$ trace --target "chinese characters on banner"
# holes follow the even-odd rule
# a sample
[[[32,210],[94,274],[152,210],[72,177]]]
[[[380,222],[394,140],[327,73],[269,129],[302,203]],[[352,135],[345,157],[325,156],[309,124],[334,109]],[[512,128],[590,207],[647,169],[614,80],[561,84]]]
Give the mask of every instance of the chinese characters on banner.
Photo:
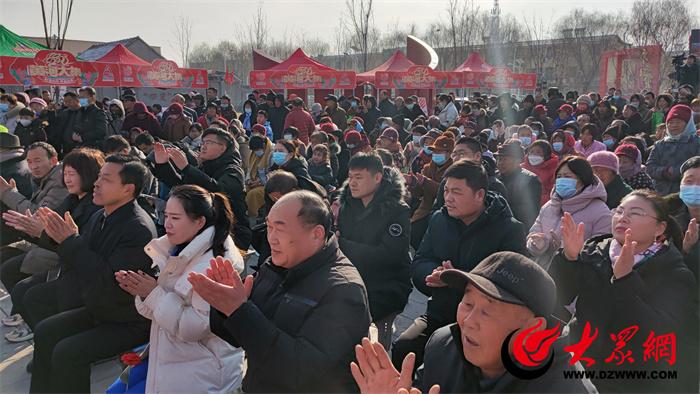
[[[490,72],[452,72],[436,71],[426,66],[414,66],[405,71],[397,72],[378,71],[375,75],[375,83],[378,88],[415,89],[427,89],[438,90],[448,88],[478,88],[501,89],[515,89],[534,90],[536,86],[536,74],[524,74],[512,73],[510,69],[503,67],[494,67]]]
[[[637,47],[615,51],[606,51],[601,56],[599,84],[599,94],[604,95],[610,87],[615,87],[620,89],[624,92],[635,92],[648,91],[657,92],[659,88],[661,65],[662,50],[660,45],[652,45],[650,46]]]
[[[307,65],[301,66],[292,66],[285,70],[254,70],[249,73],[249,83],[252,88],[277,89],[354,89],[356,81],[356,73],[352,71],[323,70],[313,66]]]
[[[33,58],[0,57],[0,85],[46,86],[79,86],[112,87],[125,86],[136,87],[175,88],[189,87],[194,88],[208,88],[208,79],[206,70],[200,69],[187,69],[179,68],[174,62],[165,60],[157,60],[148,66],[143,66],[81,61],[76,59],[71,53],[63,51],[42,50]]]

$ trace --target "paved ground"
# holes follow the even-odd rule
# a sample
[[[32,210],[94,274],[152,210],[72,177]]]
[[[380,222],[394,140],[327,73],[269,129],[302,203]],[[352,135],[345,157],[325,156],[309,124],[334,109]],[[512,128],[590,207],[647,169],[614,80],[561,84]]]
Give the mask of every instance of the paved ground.
[[[28,393],[31,376],[24,369],[31,358],[34,344],[30,341],[18,344],[9,343],[4,338],[4,334],[12,330],[3,326],[0,330],[2,337],[0,337],[0,393],[6,394],[15,393]],[[91,380],[91,392],[96,393],[104,392],[107,387],[113,382],[121,371],[119,364],[116,360],[109,360],[93,366]],[[396,318],[394,325],[394,334],[395,338],[409,326],[418,315],[424,312],[427,298],[414,289],[410,296],[408,304],[403,313]],[[0,318],[8,317],[11,307],[10,297],[0,284]],[[246,262],[251,265],[257,260],[253,257]]]

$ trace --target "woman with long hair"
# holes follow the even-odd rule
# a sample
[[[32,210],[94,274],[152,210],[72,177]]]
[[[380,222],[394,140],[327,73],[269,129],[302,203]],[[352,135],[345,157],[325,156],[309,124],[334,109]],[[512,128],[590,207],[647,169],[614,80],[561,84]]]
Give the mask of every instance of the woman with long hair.
[[[201,187],[193,185],[180,185],[172,189],[165,210],[165,225],[166,235],[150,242],[144,249],[161,273],[156,280],[143,272],[121,271],[114,274],[122,289],[135,296],[136,307],[140,314],[152,321],[151,325],[146,392],[192,392],[221,393],[239,389],[243,374],[243,351],[228,344],[210,331],[209,321],[210,305],[195,292],[187,278],[190,272],[205,273],[214,259],[219,264],[231,265],[239,272],[243,270],[243,260],[230,235],[234,221],[230,203],[224,194],[210,192]]]

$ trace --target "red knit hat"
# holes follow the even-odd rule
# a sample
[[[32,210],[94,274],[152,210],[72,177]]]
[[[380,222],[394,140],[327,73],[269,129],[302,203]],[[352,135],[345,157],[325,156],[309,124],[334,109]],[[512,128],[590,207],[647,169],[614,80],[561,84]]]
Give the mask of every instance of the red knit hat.
[[[387,127],[382,133],[379,138],[384,138],[389,140],[394,143],[399,141],[398,140],[399,136],[397,131],[393,128],[391,127]]]
[[[692,115],[692,110],[689,106],[682,104],[677,104],[671,108],[666,117],[665,122],[667,122],[673,119],[680,119],[687,123],[689,122]]]
[[[639,150],[636,145],[632,144],[622,144],[616,148],[614,153],[619,157],[621,156],[625,156],[635,161],[637,160],[639,154],[640,154]]]
[[[573,108],[571,105],[567,104],[564,104],[559,107],[558,111],[563,111],[570,115],[573,113]]]
[[[360,146],[362,142],[362,138],[361,134],[357,131],[355,130],[351,130],[345,134],[344,139],[345,142],[348,147],[352,149],[353,148]]]
[[[266,130],[264,126],[259,124],[252,125],[251,132],[255,132],[264,135],[266,135]]]
[[[332,134],[337,128],[334,123],[322,123],[319,127],[320,130],[328,134]]]
[[[177,103],[173,103],[168,107],[168,111],[170,114],[174,114],[179,115],[183,113],[183,107],[181,104]]]
[[[542,115],[546,113],[546,108],[544,105],[540,104],[536,106],[535,105],[533,112],[537,115]]]

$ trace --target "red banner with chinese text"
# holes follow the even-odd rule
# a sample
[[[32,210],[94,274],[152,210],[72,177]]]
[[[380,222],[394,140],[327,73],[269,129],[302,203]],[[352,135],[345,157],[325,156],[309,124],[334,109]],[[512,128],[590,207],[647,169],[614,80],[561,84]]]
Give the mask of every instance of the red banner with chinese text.
[[[35,58],[0,57],[0,85],[45,86],[79,86],[112,87],[125,86],[136,87],[175,88],[208,88],[207,70],[195,69],[179,68],[174,62],[165,60],[156,60],[151,65],[143,66],[81,61],[76,59],[71,53],[63,51],[44,50],[38,52]]]
[[[31,86],[94,86],[99,73],[92,63],[79,61],[69,52],[61,51],[41,50],[34,58],[2,57],[3,73],[7,62],[7,75],[3,75],[2,82],[4,84]]]
[[[375,73],[375,84],[377,88],[414,89],[426,89],[435,90],[445,88],[459,88],[462,84],[462,73],[452,72],[436,71],[426,66],[413,66],[405,71],[398,72],[390,71],[379,71]]]
[[[254,70],[249,73],[249,83],[252,88],[279,89],[351,89],[355,87],[356,73],[351,71],[322,70],[312,66],[305,65],[301,66],[291,66],[289,69],[281,71],[277,70]]]

